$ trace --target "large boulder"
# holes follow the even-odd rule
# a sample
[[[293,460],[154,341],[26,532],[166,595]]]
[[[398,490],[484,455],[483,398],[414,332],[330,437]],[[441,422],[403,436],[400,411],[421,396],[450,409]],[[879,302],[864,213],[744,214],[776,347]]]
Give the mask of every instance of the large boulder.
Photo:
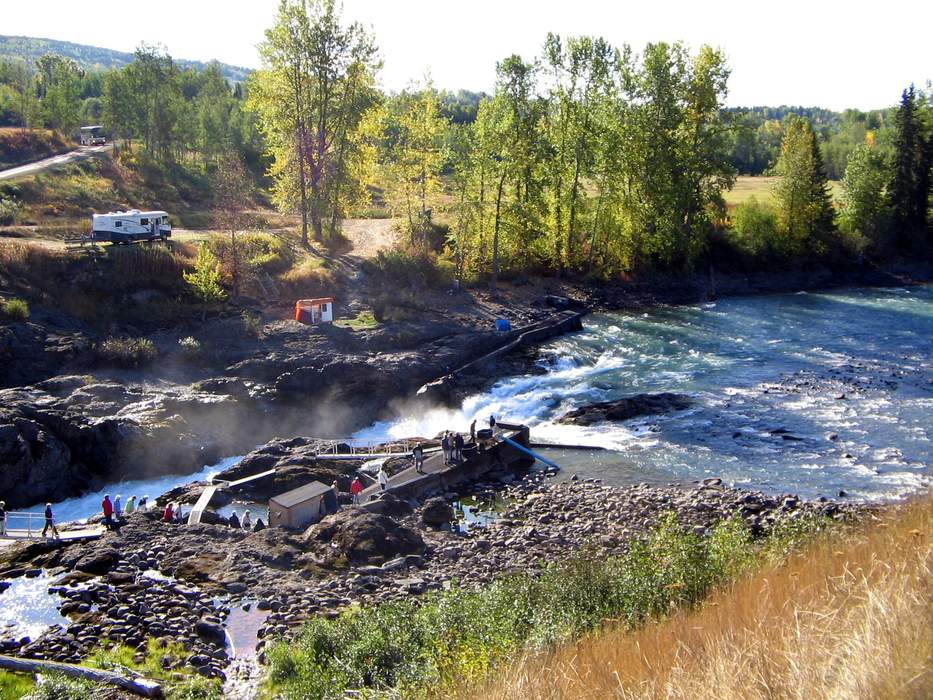
[[[448,523],[453,522],[455,515],[453,509],[445,499],[440,497],[427,499],[421,509],[421,519],[424,524],[431,527],[440,527]]]
[[[692,402],[689,396],[675,393],[661,393],[657,394],[639,394],[612,401],[591,404],[569,412],[562,416],[557,422],[562,423],[588,426],[597,423],[607,421],[621,421],[644,415],[657,415],[689,408]]]
[[[325,543],[331,548],[344,555],[353,563],[380,563],[403,555],[420,554],[424,551],[425,545],[421,535],[416,531],[387,516],[377,514],[358,508],[346,508],[305,530],[305,539],[312,542]]]

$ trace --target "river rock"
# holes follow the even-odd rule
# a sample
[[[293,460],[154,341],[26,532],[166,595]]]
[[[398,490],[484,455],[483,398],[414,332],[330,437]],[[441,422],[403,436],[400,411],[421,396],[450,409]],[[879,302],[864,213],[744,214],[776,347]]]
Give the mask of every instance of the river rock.
[[[621,421],[644,415],[653,415],[667,413],[688,408],[692,403],[690,397],[680,394],[666,392],[658,394],[640,394],[611,401],[587,405],[564,414],[557,422],[566,424],[589,425],[606,421]]]
[[[431,527],[440,527],[455,520],[455,515],[453,509],[445,499],[438,497],[427,499],[420,510],[421,519],[424,524]]]

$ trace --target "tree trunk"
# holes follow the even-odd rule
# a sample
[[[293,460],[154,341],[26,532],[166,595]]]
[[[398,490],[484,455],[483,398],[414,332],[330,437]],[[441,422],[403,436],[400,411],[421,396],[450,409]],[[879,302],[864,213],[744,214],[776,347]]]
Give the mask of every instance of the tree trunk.
[[[31,674],[44,672],[59,673],[72,678],[83,678],[96,683],[106,683],[146,697],[159,698],[163,697],[163,692],[159,683],[142,677],[128,676],[113,672],[53,661],[23,659],[6,656],[0,656],[0,668],[18,672]]]
[[[495,292],[497,288],[499,268],[499,251],[498,247],[499,241],[501,203],[506,175],[504,170],[500,177],[497,190],[492,257],[492,270],[490,286],[491,290]]]
[[[573,180],[570,191],[570,207],[568,219],[568,228],[566,242],[566,267],[569,272],[573,267],[574,239],[576,216],[577,191],[579,186],[580,166],[580,156],[575,157]]]

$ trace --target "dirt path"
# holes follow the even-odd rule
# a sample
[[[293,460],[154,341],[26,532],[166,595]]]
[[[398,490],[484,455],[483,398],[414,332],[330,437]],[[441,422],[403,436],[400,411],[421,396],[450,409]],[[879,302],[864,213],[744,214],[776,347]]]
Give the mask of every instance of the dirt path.
[[[72,151],[54,156],[35,162],[0,171],[0,180],[10,179],[33,174],[55,167],[85,159],[96,157],[113,149],[112,143],[107,145],[82,147]]]

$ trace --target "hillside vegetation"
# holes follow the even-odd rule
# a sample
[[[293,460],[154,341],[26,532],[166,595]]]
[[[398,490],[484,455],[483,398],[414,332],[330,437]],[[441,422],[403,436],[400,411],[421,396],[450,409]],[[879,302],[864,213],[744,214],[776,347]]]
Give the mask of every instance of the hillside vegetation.
[[[857,530],[822,536],[802,551],[754,572],[710,596],[696,611],[686,607],[636,632],[615,623],[579,642],[518,658],[487,685],[463,687],[457,697],[493,700],[560,699],[690,700],[697,698],[760,700],[820,699],[873,700],[918,700],[933,697],[933,538],[933,497],[928,495],[917,503],[895,509],[879,521],[867,522]]]
[[[53,54],[74,60],[81,67],[87,69],[102,69],[121,68],[131,63],[134,59],[134,54],[100,47],[65,41],[34,37],[12,36],[0,36],[0,59],[35,60],[46,54]],[[221,72],[226,79],[237,82],[245,81],[251,69],[217,62]],[[208,61],[177,59],[176,61],[183,69],[192,68],[196,70],[203,70],[208,66]]]
[[[76,144],[72,141],[51,130],[41,129],[26,130],[15,127],[0,127],[0,170],[43,159],[73,149]]]

